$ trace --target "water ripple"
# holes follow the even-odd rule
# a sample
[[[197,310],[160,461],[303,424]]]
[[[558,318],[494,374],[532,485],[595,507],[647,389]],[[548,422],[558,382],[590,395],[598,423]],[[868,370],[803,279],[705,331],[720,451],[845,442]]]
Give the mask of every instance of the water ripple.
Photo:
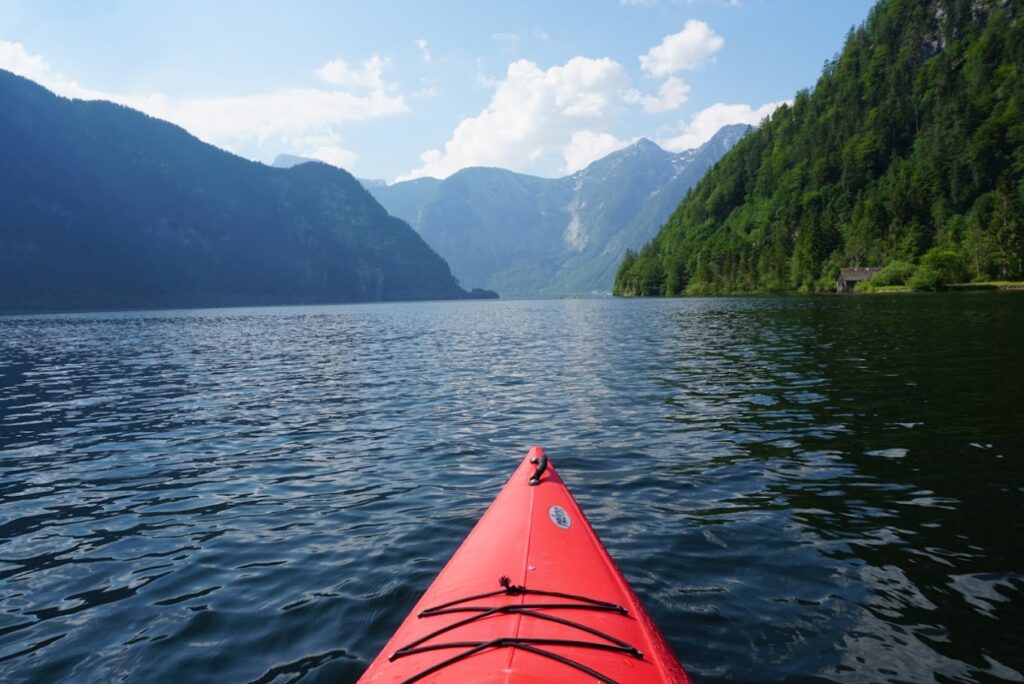
[[[1024,391],[1022,387],[1024,309],[1018,296],[622,301],[476,302],[0,317],[0,680],[17,682],[127,679],[135,681],[354,681],[474,523],[530,444],[546,446],[607,545],[698,682],[1024,681],[1024,523]]]

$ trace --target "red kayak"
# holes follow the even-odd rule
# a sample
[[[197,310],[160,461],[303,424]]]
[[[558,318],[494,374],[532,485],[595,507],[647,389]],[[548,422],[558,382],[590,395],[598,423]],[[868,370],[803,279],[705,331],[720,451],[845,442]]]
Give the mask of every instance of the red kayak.
[[[540,448],[534,446],[472,531],[358,682],[363,683],[421,682],[442,683],[484,682],[514,684],[565,682],[643,683],[690,682],[678,660],[603,546],[560,477]]]

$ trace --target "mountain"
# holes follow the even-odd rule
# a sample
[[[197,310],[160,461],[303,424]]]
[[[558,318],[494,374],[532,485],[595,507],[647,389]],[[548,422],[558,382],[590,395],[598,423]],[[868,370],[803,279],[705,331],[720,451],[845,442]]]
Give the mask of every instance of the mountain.
[[[454,298],[471,296],[457,285],[446,263],[404,222],[390,216],[349,173],[314,162],[285,170],[250,162],[199,141],[180,128],[113,103],[62,99],[31,81],[0,70],[0,284],[0,311],[162,306],[188,306]]]
[[[426,177],[397,183],[382,187],[378,186],[371,186],[367,188],[389,213],[405,221],[414,228],[418,226],[420,208],[428,203],[436,189],[442,182],[438,179]]]
[[[703,146],[676,154],[667,153],[649,140],[642,140],[633,146],[595,162],[575,176],[572,219],[566,236],[572,238],[574,252],[563,263],[559,277],[560,290],[568,292],[610,291],[618,265],[629,248],[634,249],[648,241],[665,222],[679,202],[704,174],[751,129],[745,123],[723,127]]]
[[[276,168],[291,168],[298,165],[308,163],[327,163],[313,158],[283,153],[277,155],[271,165]],[[389,184],[383,179],[357,179],[363,187],[367,189],[385,187]]]
[[[616,279],[616,294],[728,293],[832,289],[840,267],[885,265],[890,276],[934,284],[941,269],[951,280],[1024,279],[1024,3],[1008,0],[880,0],[863,25],[850,33],[840,55],[828,62],[814,89],[798,93],[792,106],[780,108],[759,130],[746,137],[693,189],[653,241],[624,260]]]
[[[445,257],[462,283],[496,290],[505,296],[537,296],[610,292],[616,268],[628,248],[637,248],[652,237],[684,195],[710,167],[748,131],[746,124],[724,127],[710,141],[696,149],[673,155],[645,138],[594,163],[573,175],[556,179],[545,179],[494,168],[467,168],[442,181],[428,178],[368,189],[391,214],[409,222],[433,248]]]

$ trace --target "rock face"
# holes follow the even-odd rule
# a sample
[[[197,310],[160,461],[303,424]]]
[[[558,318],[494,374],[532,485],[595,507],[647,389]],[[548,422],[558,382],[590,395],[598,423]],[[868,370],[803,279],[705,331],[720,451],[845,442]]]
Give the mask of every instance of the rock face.
[[[239,305],[456,298],[471,296],[457,285],[447,265],[405,222],[388,215],[356,179],[344,171],[315,162],[284,170],[250,162],[199,141],[180,128],[113,103],[62,99],[32,82],[0,70],[0,284],[0,310],[17,311],[121,307]]]
[[[725,127],[701,147],[674,155],[645,138],[594,163],[573,175],[557,179],[545,179],[493,168],[467,168],[442,181],[428,178],[368,189],[390,213],[409,222],[436,251],[446,258],[462,284],[496,290],[504,296],[543,296],[610,292],[616,269],[627,249],[637,249],[655,234],[688,191],[748,130],[746,124]]]

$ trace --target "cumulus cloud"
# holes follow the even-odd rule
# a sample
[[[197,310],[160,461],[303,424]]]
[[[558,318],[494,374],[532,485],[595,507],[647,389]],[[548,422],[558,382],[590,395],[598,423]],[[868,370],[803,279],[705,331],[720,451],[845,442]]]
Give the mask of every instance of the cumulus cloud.
[[[388,61],[374,55],[357,68],[339,59],[329,61],[315,71],[316,76],[335,88],[294,88],[244,95],[200,98],[174,97],[161,93],[138,94],[110,93],[87,88],[54,70],[42,56],[30,54],[21,44],[0,41],[0,67],[36,81],[58,94],[68,97],[114,101],[177,124],[205,141],[235,152],[270,158],[282,150],[335,163],[352,164],[356,158],[354,153],[340,146],[335,128],[343,124],[408,112],[408,106],[396,87],[382,79]]]
[[[676,109],[686,102],[690,88],[687,84],[674,76],[670,76],[661,85],[657,96],[647,95],[635,90],[631,90],[626,93],[626,101],[630,103],[636,103],[641,105],[645,112],[654,113]]]
[[[104,93],[84,87],[72,80],[56,72],[42,56],[30,54],[21,43],[4,41],[0,40],[0,67],[16,74],[40,83],[54,92],[67,97],[83,99],[109,99]]]
[[[584,156],[574,153],[573,135],[581,131],[594,131],[615,121],[622,111],[624,95],[629,85],[629,79],[623,67],[613,60],[574,57],[565,64],[544,70],[529,60],[519,60],[509,65],[505,78],[498,82],[488,106],[477,115],[459,122],[443,149],[426,150],[420,158],[423,165],[398,178],[402,180],[425,176],[444,178],[467,166],[498,166],[523,171],[529,164],[549,155],[560,154],[567,168]],[[580,144],[593,144],[593,138],[577,138]]]
[[[692,116],[688,122],[680,122],[678,129],[667,137],[658,141],[663,148],[677,152],[697,147],[706,142],[723,126],[732,124],[743,123],[756,126],[765,118],[769,116],[780,106],[788,103],[784,101],[766,103],[756,108],[746,104],[732,104],[718,103],[704,109]]]
[[[40,56],[30,54],[21,43],[0,41],[0,66],[12,72],[34,80],[46,77],[50,74],[51,70],[45,59]]]
[[[561,148],[564,161],[564,173],[570,174],[587,166],[592,162],[633,143],[637,139],[621,140],[610,134],[584,130],[574,132],[569,142]]]
[[[646,54],[639,57],[642,69],[652,76],[659,77],[667,76],[682,70],[695,69],[724,46],[724,39],[715,33],[707,23],[697,20],[688,20],[680,32],[666,36],[660,44],[650,49]]]

